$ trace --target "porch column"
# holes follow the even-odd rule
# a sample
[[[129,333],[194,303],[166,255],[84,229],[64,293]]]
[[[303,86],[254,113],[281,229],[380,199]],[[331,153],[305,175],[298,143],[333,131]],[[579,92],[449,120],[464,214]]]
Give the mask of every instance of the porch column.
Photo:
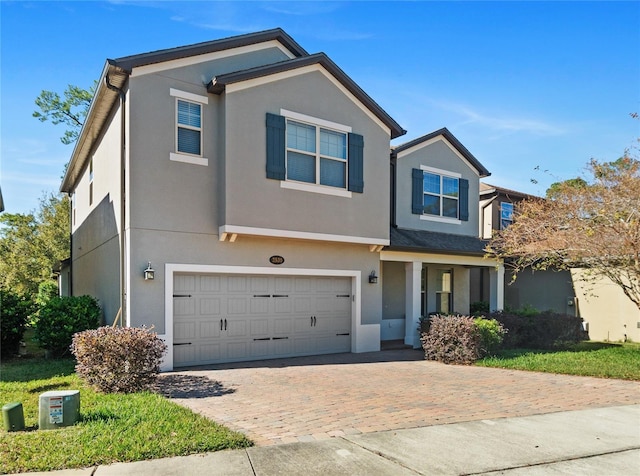
[[[421,295],[421,280],[422,262],[412,262],[410,263],[405,263],[405,301],[406,305],[405,312],[405,337],[404,341],[406,345],[411,345],[415,348],[419,348],[421,344],[419,339],[418,328],[421,309],[420,297]]]
[[[505,273],[504,266],[501,262],[497,267],[490,268],[489,272],[490,282],[490,311],[500,311],[504,309],[504,283]]]

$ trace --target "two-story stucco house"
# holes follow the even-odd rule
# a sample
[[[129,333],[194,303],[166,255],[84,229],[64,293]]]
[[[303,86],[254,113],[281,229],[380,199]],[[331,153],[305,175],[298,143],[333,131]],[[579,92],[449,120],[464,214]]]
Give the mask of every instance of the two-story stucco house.
[[[403,339],[406,345],[419,346],[418,325],[420,317],[435,313],[469,313],[471,300],[471,270],[477,268],[486,271],[488,289],[492,309],[502,309],[504,273],[503,264],[484,258],[486,242],[479,238],[479,211],[478,200],[480,179],[489,175],[488,171],[447,129],[443,128],[393,148],[391,158],[391,220],[390,243],[381,253],[383,288],[383,317],[381,331],[383,340]]]
[[[489,172],[445,129],[391,149],[390,142],[406,133],[399,124],[323,53],[309,54],[280,28],[198,44],[141,54],[107,61],[61,188],[72,197],[71,294],[90,294],[99,299],[107,324],[119,319],[126,326],[152,326],[170,347],[162,368],[340,352],[379,351],[382,341],[399,339],[416,346],[418,318],[429,312],[469,312],[470,267],[491,268],[495,309],[502,306],[502,268],[482,259],[483,242],[478,237],[478,180]]]
[[[108,324],[118,316],[126,326],[153,326],[170,347],[163,368],[223,362],[348,351],[378,351],[382,313],[382,286],[368,283],[370,273],[380,274],[380,248],[389,245],[389,140],[406,133],[384,110],[324,54],[309,54],[280,28],[215,41],[132,56],[107,61],[61,188],[72,199],[71,293],[97,296]]]

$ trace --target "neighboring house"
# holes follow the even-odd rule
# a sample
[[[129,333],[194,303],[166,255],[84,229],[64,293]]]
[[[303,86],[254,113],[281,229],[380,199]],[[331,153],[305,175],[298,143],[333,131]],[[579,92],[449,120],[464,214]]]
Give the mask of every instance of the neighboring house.
[[[580,317],[584,320],[590,339],[606,341],[623,341],[627,340],[640,341],[640,312],[615,284],[604,278],[588,285],[582,277],[585,270],[574,269],[565,271],[542,270],[538,271],[526,270],[519,273],[513,282],[508,271],[505,281],[504,296],[505,306],[514,309],[530,306],[542,311],[548,310]],[[490,239],[492,231],[503,229],[513,221],[513,208],[516,203],[532,196],[523,193],[480,182],[480,228],[483,238]],[[488,301],[490,296],[487,284],[489,277],[487,270],[479,268],[472,270],[472,293],[474,301]]]
[[[382,340],[403,339],[405,344],[419,346],[418,325],[420,317],[435,313],[469,313],[472,300],[471,271],[478,269],[487,274],[487,295],[493,309],[503,309],[504,268],[499,262],[484,258],[486,242],[479,237],[479,179],[489,175],[488,171],[447,129],[444,128],[393,148],[391,159],[391,221],[390,244],[380,253],[383,287]]]
[[[153,327],[170,347],[162,368],[326,353],[380,350],[384,284],[371,283],[367,276],[384,274],[380,268],[381,249],[396,242],[389,230],[390,202],[389,157],[390,141],[406,131],[323,53],[310,55],[283,31],[278,29],[107,61],[60,190],[70,194],[72,206],[71,285],[73,295],[90,294],[99,299],[107,324],[119,317],[125,325]],[[411,168],[423,164],[448,170],[469,181],[469,192],[477,196],[477,177],[485,175],[484,169],[437,137],[428,150],[443,150],[444,155],[431,163],[421,159],[422,151],[396,150],[409,186]],[[398,224],[419,229],[428,224],[437,224],[436,230],[468,236],[477,235],[477,207],[469,207],[469,219],[444,217],[444,223],[422,221],[410,211],[409,197],[398,192]],[[466,264],[476,264],[477,252],[472,257],[449,261],[443,269],[455,269],[454,280],[459,280]],[[402,252],[385,250],[387,261],[404,263]],[[468,309],[468,299],[453,302],[462,312]],[[424,255],[411,254],[410,266]]]

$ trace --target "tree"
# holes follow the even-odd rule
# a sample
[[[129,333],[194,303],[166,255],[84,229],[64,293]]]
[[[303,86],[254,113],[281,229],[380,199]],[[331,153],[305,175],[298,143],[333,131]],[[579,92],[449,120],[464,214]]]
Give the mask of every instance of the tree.
[[[53,267],[60,261],[69,257],[69,200],[67,196],[50,193],[41,197],[38,211],[30,214],[0,214],[0,285],[19,294],[34,296],[38,291],[39,283],[50,279]]]
[[[38,107],[40,111],[34,111],[33,116],[44,122],[50,119],[53,124],[63,124],[68,127],[64,134],[59,140],[66,145],[74,143],[77,139],[89,109],[91,102],[97,84],[96,80],[92,87],[88,90],[69,84],[63,95],[62,99],[58,93],[46,90],[41,91],[40,95],[36,98],[35,103]]]
[[[516,205],[513,224],[504,230],[495,233],[488,248],[489,254],[506,262],[516,273],[528,267],[535,269],[559,269],[582,268],[586,270],[586,280],[592,283],[604,277],[611,279],[640,310],[640,161],[627,151],[623,157],[614,162],[603,163],[593,160],[587,165],[588,179],[579,178],[553,184],[547,192],[547,199],[535,198],[525,200]]]

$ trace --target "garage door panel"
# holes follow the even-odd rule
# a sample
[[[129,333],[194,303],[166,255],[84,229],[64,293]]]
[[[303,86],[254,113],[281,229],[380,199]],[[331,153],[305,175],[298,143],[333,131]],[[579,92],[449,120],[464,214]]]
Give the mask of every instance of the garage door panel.
[[[219,298],[199,298],[199,310],[201,316],[219,316],[220,314],[221,303]]]
[[[293,334],[294,328],[294,319],[290,318],[274,318],[273,321],[273,329],[274,337],[278,337],[289,336]]]
[[[249,325],[248,320],[244,319],[228,318],[230,319],[225,319],[226,321],[224,330],[227,336],[231,338],[245,337],[248,338],[249,336]]]
[[[250,281],[250,289],[249,289],[251,293],[268,293],[270,285],[268,277],[251,277],[249,283]]]
[[[200,361],[196,357],[196,347],[193,345],[185,345],[181,346],[174,346],[174,363],[176,366],[187,365],[196,365]]]
[[[227,314],[232,315],[246,315],[248,307],[247,304],[247,298],[242,297],[240,298],[230,298],[226,300],[227,308]]]
[[[226,278],[227,288],[226,288],[229,293],[236,293],[240,292],[249,293],[249,287],[248,283],[249,281],[249,277],[243,276],[228,276]]]
[[[229,360],[234,360],[243,359],[248,356],[252,355],[249,351],[249,347],[250,343],[247,341],[235,341],[233,342],[228,342],[226,346],[226,358]],[[255,356],[260,354],[257,352],[253,352]],[[256,344],[254,344],[254,350],[258,350],[255,347]]]
[[[211,276],[203,275],[199,277],[199,291],[204,292],[219,292],[221,289],[221,280],[220,276]]]
[[[252,315],[259,314],[268,314],[270,311],[270,302],[269,298],[261,297],[254,297],[250,299],[250,312]]]
[[[196,321],[184,321],[182,322],[176,322],[174,326],[174,339],[180,341],[180,340],[191,339],[195,338],[196,334]]]
[[[205,321],[200,321],[199,330],[199,337],[207,339],[220,337],[222,324],[221,324],[220,319],[210,319]],[[195,338],[195,335],[191,337],[191,338]]]
[[[174,312],[174,319],[175,317],[179,318],[185,316],[195,316],[195,300],[188,298],[174,298],[174,304],[173,302]]]
[[[174,276],[174,293],[186,292],[190,292],[188,291],[194,292],[196,289],[196,276],[188,275],[178,275],[180,274]]]
[[[274,291],[276,294],[280,294],[292,292],[294,289],[293,279],[290,277],[274,277]]]
[[[289,314],[292,312],[292,308],[294,308],[294,304],[295,300],[288,297],[274,297],[273,300],[274,309],[272,310],[277,314]]]
[[[198,346],[198,356],[200,362],[207,361],[207,362],[219,360],[222,358],[222,353],[221,344],[218,342],[214,343],[202,344]]]
[[[254,338],[259,337],[268,337],[270,333],[270,320],[266,318],[264,319],[252,319],[249,324],[250,328],[250,337]]]

